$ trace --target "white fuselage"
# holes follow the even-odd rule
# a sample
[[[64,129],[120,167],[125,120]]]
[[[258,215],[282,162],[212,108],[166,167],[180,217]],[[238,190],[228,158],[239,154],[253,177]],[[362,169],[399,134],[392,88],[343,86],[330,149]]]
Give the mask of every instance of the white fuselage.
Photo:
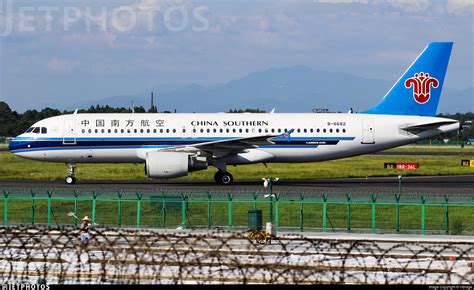
[[[255,147],[233,155],[221,156],[216,152],[209,159],[225,158],[228,165],[268,162],[310,162],[330,160],[365,154],[416,142],[425,139],[456,131],[459,127],[458,123],[443,125],[435,129],[427,130],[414,134],[402,129],[411,126],[454,120],[433,117],[365,114],[347,114],[339,113],[317,114],[248,113],[238,114],[221,113],[213,114],[137,114],[76,114],[57,116],[37,122],[33,127],[46,128],[45,133],[37,133],[31,132],[22,134],[13,140],[10,149],[16,155],[30,159],[53,162],[78,163],[144,163],[148,152],[218,140],[228,140],[245,137],[282,134],[287,130],[295,129],[289,140],[269,145],[256,145]]]

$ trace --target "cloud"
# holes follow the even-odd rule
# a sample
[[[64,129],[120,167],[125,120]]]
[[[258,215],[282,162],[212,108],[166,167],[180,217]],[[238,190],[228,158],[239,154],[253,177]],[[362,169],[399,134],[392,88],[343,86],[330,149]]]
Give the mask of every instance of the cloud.
[[[48,71],[56,73],[69,73],[73,71],[80,65],[80,61],[70,61],[65,59],[61,59],[57,57],[55,57],[48,61],[47,66]]]
[[[447,5],[447,12],[455,14],[470,13],[472,14],[474,9],[474,4],[473,0],[448,0]]]
[[[319,3],[332,4],[348,4],[355,3],[368,4],[368,0],[319,0]]]

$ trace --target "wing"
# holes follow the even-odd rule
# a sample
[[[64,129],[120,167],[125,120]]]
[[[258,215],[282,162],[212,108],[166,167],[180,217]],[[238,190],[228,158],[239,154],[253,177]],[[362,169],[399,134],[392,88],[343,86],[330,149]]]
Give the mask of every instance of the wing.
[[[217,157],[221,157],[233,153],[241,153],[248,149],[256,148],[262,145],[270,145],[275,144],[275,141],[285,140],[289,142],[291,139],[291,134],[294,130],[292,129],[286,133],[279,135],[264,135],[231,139],[227,140],[221,140],[199,143],[191,145],[180,146],[176,146],[167,148],[160,151],[173,151],[192,152],[203,151],[209,154]]]

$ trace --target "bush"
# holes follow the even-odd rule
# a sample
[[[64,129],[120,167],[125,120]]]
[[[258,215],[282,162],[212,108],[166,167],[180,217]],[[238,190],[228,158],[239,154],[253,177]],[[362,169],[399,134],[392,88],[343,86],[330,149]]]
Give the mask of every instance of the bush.
[[[461,220],[455,220],[452,222],[451,229],[451,234],[456,235],[458,235],[462,234],[464,230],[464,226]]]

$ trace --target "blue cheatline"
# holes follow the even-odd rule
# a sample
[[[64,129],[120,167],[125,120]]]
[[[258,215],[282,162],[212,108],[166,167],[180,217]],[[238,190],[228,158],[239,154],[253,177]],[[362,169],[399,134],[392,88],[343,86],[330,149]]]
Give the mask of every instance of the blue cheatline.
[[[407,115],[435,116],[437,109],[452,49],[453,42],[431,42],[424,50],[407,70],[379,103],[374,107],[363,113],[372,114]]]

